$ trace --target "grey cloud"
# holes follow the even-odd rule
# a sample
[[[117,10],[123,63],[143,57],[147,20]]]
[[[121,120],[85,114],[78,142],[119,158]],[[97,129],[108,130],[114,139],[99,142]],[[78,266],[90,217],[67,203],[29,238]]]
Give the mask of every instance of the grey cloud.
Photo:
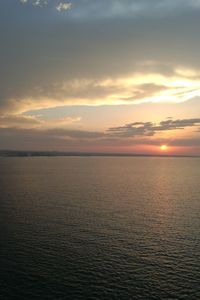
[[[153,128],[156,131],[161,131],[172,130],[183,129],[187,127],[195,127],[199,125],[200,125],[200,118],[193,118],[195,119],[190,119],[174,120],[170,119],[165,121],[160,122],[160,125]]]
[[[124,137],[124,138],[136,136],[150,136],[154,135],[155,131],[151,128],[153,128],[153,124],[150,122],[137,122],[133,123],[127,124],[126,125],[118,127],[109,128],[107,131],[109,135],[113,136]]]
[[[187,127],[196,127],[200,125],[200,118],[195,118],[197,119],[190,119],[176,120],[170,119],[160,122],[158,125],[151,122],[137,122],[124,125],[125,126],[109,128],[108,131],[107,131],[109,135],[124,138],[138,136],[153,136],[158,132],[163,131],[178,130],[182,130],[186,128]]]
[[[134,146],[140,145],[159,146],[163,144],[167,144],[172,147],[181,147],[196,148],[195,153],[199,153],[200,141],[200,137],[196,136],[189,138],[179,138],[172,140],[161,138],[157,138],[145,136],[136,136],[131,138],[127,137],[126,139],[119,137],[112,137],[103,133],[95,133],[79,131],[54,131],[48,130],[44,131],[32,129],[0,128],[0,149],[30,150],[42,150],[71,151],[94,151],[98,152],[104,149],[109,149],[118,151],[121,147],[131,147],[131,151],[134,152]]]
[[[197,9],[200,8],[200,4],[198,0],[189,0],[191,1],[183,0],[139,0],[141,1],[133,0],[100,0],[102,1],[96,0],[85,1],[83,0],[74,0],[77,10],[74,14],[74,16],[79,17],[92,17],[96,16],[101,17],[111,17],[133,15],[144,15],[145,12],[150,13],[157,14],[160,12],[165,13],[169,13],[172,9],[176,9],[183,10],[189,8]],[[28,3],[36,6],[48,4],[51,5],[69,3],[65,1],[53,0],[17,0],[23,4]]]
[[[63,11],[70,10],[72,6],[72,3],[66,2],[60,2],[56,7],[57,11],[62,12]]]
[[[24,129],[31,128],[29,129],[35,128],[39,129],[56,128],[62,128],[60,129],[65,128],[71,124],[75,123],[80,122],[81,118],[79,117],[74,117],[66,116],[62,118],[47,119],[41,117],[43,116],[39,115],[25,115],[21,114],[17,115],[11,115],[6,115],[0,116],[0,128],[19,128]]]
[[[50,136],[66,138],[83,139],[96,139],[104,137],[106,135],[102,132],[89,131],[73,130],[67,129],[63,129],[57,128],[59,129],[50,129],[41,131],[39,131],[45,135],[50,135]]]
[[[186,10],[196,10],[200,9],[200,4],[198,0],[189,0],[191,1],[184,0],[139,0],[141,1],[133,0],[102,0],[100,1],[96,0],[84,1],[78,0],[74,0],[75,8],[76,8],[72,13],[72,17],[77,18],[96,18],[100,18],[107,19],[105,18],[128,17],[141,17],[149,16],[158,17],[163,16],[174,13],[179,14]]]
[[[84,131],[74,130],[52,129],[46,130],[30,129],[8,128],[0,128],[0,137],[1,135],[0,144],[0,149],[33,150],[51,150],[80,151],[84,151],[84,149],[88,150],[88,146],[94,147],[96,145],[101,143],[100,141],[104,135],[104,133],[98,132]]]
[[[34,128],[36,125],[36,127],[42,124],[42,121],[37,118],[33,116],[18,115],[14,115],[12,116],[0,116],[0,129],[1,127],[4,128],[10,127],[19,128],[17,127],[22,128]]]
[[[170,89],[169,87],[163,85],[159,85],[150,83],[146,83],[148,84],[143,84],[134,86],[132,94],[130,97],[122,98],[123,101],[131,101],[143,99],[147,97],[151,97],[155,95],[158,92],[164,91]]]
[[[198,38],[199,34],[198,30],[200,23],[200,11],[185,10],[180,14],[176,14],[178,10],[174,10],[174,14],[170,14],[162,18],[151,18],[147,15],[140,18],[113,18],[102,21],[95,19],[73,20],[69,17],[58,19],[47,12],[41,12],[35,9],[22,11],[22,5],[17,5],[21,8],[16,8],[14,15],[5,14],[4,9],[0,10],[1,24],[0,31],[1,35],[0,42],[1,46],[0,53],[1,74],[0,79],[0,105],[5,106],[10,100],[15,99],[19,102],[23,99],[32,96],[36,102],[40,101],[36,90],[39,86],[42,95],[57,97],[61,100],[71,92],[63,93],[59,90],[62,82],[70,80],[87,78],[97,80],[108,77],[113,78],[131,74],[141,71],[145,74],[152,71],[162,74],[174,75],[177,64],[200,70],[199,51],[200,43]],[[96,8],[108,5],[108,1],[88,1],[87,7],[92,9],[94,4]],[[98,97],[103,97],[105,90],[93,90],[89,85],[87,90],[81,96],[97,92]],[[128,7],[134,1],[111,1],[113,6],[125,3],[123,7]],[[160,1],[141,1],[142,5],[148,7],[150,2],[158,6]],[[74,1],[74,11],[79,9],[80,5],[78,1]],[[3,0],[4,6],[11,5],[11,1]],[[140,90],[138,94],[134,90],[133,99],[140,96]],[[154,61],[154,64],[145,65],[145,61]],[[181,5],[186,8],[186,1]],[[166,5],[173,2],[165,1]]]
[[[200,118],[190,119],[180,119],[174,120],[170,118],[157,124],[150,122],[136,122],[117,127],[108,128],[106,132],[94,131],[89,131],[73,129],[65,128],[46,128],[34,127],[34,125],[39,125],[43,123],[39,118],[32,116],[13,116],[11,117],[6,117],[0,118],[0,126],[3,119],[8,119],[8,124],[11,118],[12,123],[13,127],[9,127],[1,128],[1,133],[3,133],[5,128],[11,132],[15,131],[19,133],[22,132],[29,134],[49,136],[53,136],[57,138],[61,138],[86,139],[94,139],[92,140],[101,139],[110,139],[114,140],[141,137],[139,138],[147,137],[151,138],[157,133],[161,131],[166,131],[183,130],[188,127],[198,127],[200,124]],[[29,130],[28,128],[24,129],[24,125],[30,126]],[[23,127],[18,126],[22,123]]]
[[[30,4],[34,6],[43,7],[48,5],[46,4],[52,4],[57,11],[62,12],[60,11],[65,11],[71,9],[72,4],[71,2],[55,0],[51,1],[52,0],[18,0],[23,4]]]
[[[30,4],[34,6],[38,6],[43,7],[43,6],[48,4],[49,0],[19,0],[19,2],[21,2],[23,4]]]

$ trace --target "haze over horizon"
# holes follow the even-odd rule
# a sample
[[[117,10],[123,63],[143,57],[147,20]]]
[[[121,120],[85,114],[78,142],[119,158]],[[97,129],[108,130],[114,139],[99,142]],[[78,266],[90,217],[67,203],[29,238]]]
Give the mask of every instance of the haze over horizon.
[[[170,0],[110,0],[94,1],[74,0],[70,1],[52,0],[2,0],[0,4],[0,41],[1,45],[0,54],[1,69],[0,82],[0,149],[41,151],[94,152],[182,155],[200,155],[200,71],[199,50],[200,0]]]

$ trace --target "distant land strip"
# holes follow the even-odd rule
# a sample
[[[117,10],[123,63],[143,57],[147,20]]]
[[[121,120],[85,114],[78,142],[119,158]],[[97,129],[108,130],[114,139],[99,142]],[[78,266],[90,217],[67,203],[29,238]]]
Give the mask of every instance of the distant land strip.
[[[127,153],[108,153],[88,152],[69,152],[49,151],[41,151],[11,150],[0,150],[0,157],[51,157],[68,156],[93,157],[97,156],[98,157],[192,157],[200,157],[199,155],[171,155],[161,154],[163,155],[155,154],[147,154]]]

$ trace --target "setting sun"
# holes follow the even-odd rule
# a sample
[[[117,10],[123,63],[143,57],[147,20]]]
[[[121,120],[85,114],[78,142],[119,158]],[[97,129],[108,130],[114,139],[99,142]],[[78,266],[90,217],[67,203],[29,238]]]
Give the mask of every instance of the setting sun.
[[[161,145],[160,148],[163,152],[164,151],[168,150],[168,146],[166,145]]]

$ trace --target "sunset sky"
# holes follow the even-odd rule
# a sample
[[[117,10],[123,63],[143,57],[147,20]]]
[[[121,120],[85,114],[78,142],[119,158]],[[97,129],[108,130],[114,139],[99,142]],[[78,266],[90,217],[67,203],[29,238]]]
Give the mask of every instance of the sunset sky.
[[[52,0],[0,0],[0,9],[0,149],[31,150],[46,150],[90,152],[140,153],[149,154],[179,154],[200,155],[200,0],[74,0],[70,1]]]

